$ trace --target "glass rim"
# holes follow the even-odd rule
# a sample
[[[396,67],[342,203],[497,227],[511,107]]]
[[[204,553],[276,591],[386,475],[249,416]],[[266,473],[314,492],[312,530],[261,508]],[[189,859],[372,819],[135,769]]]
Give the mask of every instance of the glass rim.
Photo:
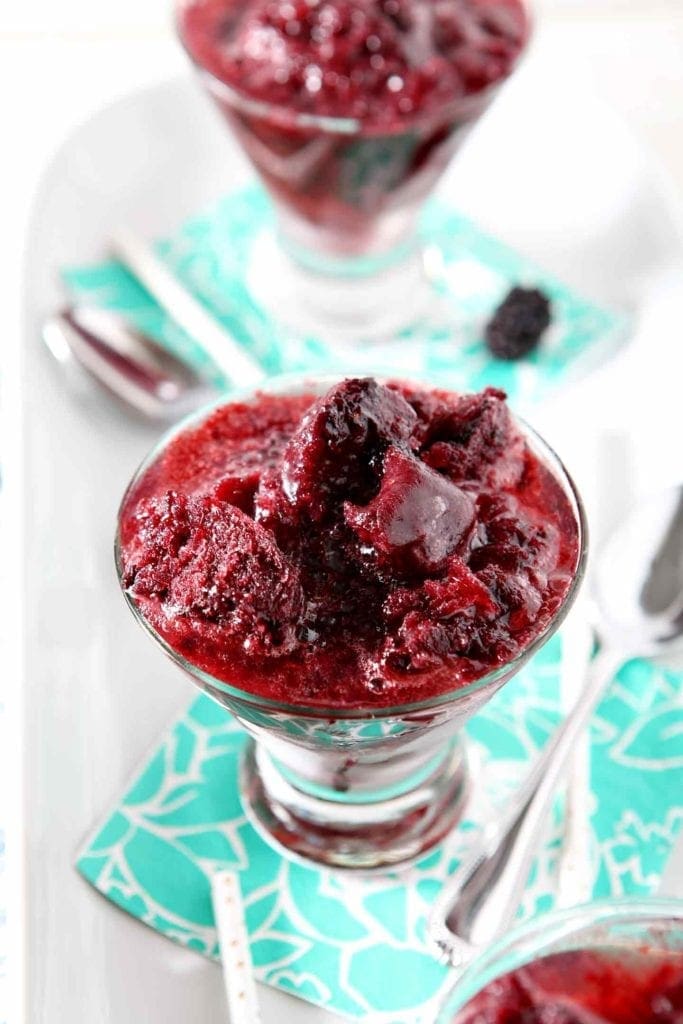
[[[431,111],[409,115],[393,128],[387,125],[368,123],[362,118],[315,114],[294,111],[287,103],[273,103],[255,98],[226,82],[200,62],[194,55],[187,44],[181,29],[180,13],[189,0],[175,0],[173,20],[176,35],[191,64],[201,77],[207,79],[209,90],[219,93],[236,108],[254,116],[280,120],[285,127],[312,129],[332,134],[378,136],[382,137],[400,134],[415,126],[433,121],[440,122],[452,112],[463,111],[490,97],[511,78],[528,52],[535,31],[534,6],[533,0],[519,0],[526,14],[526,36],[517,56],[505,76],[472,93],[445,101]]]
[[[117,511],[114,551],[118,582],[124,597],[136,620],[171,660],[206,688],[216,690],[238,703],[292,715],[315,718],[329,718],[332,714],[336,720],[379,720],[442,708],[477,693],[504,677],[512,675],[532,658],[555,633],[567,616],[585,576],[588,553],[588,524],[581,496],[570,474],[551,446],[519,416],[513,414],[514,421],[540,450],[538,454],[553,472],[569,499],[576,518],[578,541],[577,559],[573,577],[560,606],[541,632],[513,658],[465,686],[417,701],[393,705],[370,704],[347,708],[289,703],[262,696],[232,685],[209,674],[178,653],[146,619],[123,583],[120,537],[121,514],[131,492],[143,475],[173,439],[188,428],[198,425],[221,406],[255,399],[260,394],[288,394],[305,393],[307,386],[312,389],[330,386],[346,378],[343,374],[301,374],[271,376],[255,387],[231,390],[220,395],[213,401],[190,413],[165,432],[140,463],[129,481]],[[363,374],[381,381],[401,382],[400,378],[379,374]],[[417,378],[406,383],[435,387],[439,386]]]
[[[476,956],[450,985],[439,1010],[435,1024],[451,1024],[453,1013],[465,1007],[469,1001],[492,981],[519,967],[543,956],[551,956],[556,945],[589,928],[612,924],[629,923],[683,925],[683,898],[656,895],[610,897],[570,907],[552,909],[517,925]],[[515,956],[515,945],[528,944],[520,949]]]

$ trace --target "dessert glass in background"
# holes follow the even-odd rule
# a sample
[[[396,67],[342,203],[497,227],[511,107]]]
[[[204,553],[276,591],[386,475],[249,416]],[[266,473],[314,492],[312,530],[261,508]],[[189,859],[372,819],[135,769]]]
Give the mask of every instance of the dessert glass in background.
[[[280,696],[265,674],[277,669],[264,669],[263,696],[229,682],[189,661],[146,617],[131,593],[122,553],[138,494],[145,494],[149,476],[176,439],[188,438],[224,401],[189,418],[167,435],[140,467],[122,502],[117,540],[117,565],[122,588],[136,619],[171,658],[208,694],[231,711],[252,737],[244,757],[240,785],[242,797],[251,820],[269,840],[294,855],[334,867],[367,870],[410,861],[433,847],[459,822],[468,790],[468,771],[462,727],[505,682],[510,679],[553,634],[570,606],[584,573],[586,533],[582,504],[562,464],[542,440],[523,424],[516,423],[533,454],[549,474],[572,518],[571,537],[574,563],[567,587],[549,619],[516,656],[505,658],[490,671],[463,685],[457,685],[452,670],[442,664],[437,686],[425,686],[420,700],[420,679],[407,680],[403,700],[390,701],[381,692],[364,702],[349,680],[349,697],[344,701],[345,679],[334,678],[335,662],[331,662],[329,688],[310,702],[291,692]],[[235,396],[231,402],[257,402],[259,393],[268,396],[324,395],[338,379],[297,379],[273,380],[259,392]],[[200,456],[197,466],[212,468],[212,456]],[[273,588],[282,577],[282,568],[274,567]],[[246,467],[254,469],[253,452],[247,452]],[[169,485],[164,475],[159,493]]]
[[[613,1024],[677,1024],[683,1020],[683,903],[661,899],[621,899],[543,914],[510,933],[480,956],[452,986],[435,1024],[500,1024],[521,1020],[533,1024],[551,1021],[561,1024],[595,1024],[601,1020]]]
[[[529,40],[531,21],[527,0],[247,0],[182,0],[177,11],[178,33],[204,84],[260,176],[275,205],[279,245],[266,238],[254,246],[248,279],[257,299],[280,320],[283,308],[304,328],[333,339],[389,335],[421,316],[429,296],[417,234],[420,211],[451,159],[515,67]]]

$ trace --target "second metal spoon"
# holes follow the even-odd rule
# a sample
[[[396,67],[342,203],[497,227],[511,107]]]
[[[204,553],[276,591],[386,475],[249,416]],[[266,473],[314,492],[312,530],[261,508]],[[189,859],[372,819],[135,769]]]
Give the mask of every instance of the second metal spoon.
[[[578,737],[588,724],[609,682],[624,663],[637,656],[655,657],[670,654],[683,638],[683,486],[638,505],[612,537],[599,558],[595,579],[596,632],[602,648],[591,666],[589,677],[577,703],[542,752],[524,782],[508,802],[502,818],[486,827],[472,852],[459,867],[434,905],[429,924],[430,937],[441,957],[457,968],[468,962],[477,950],[506,931],[514,921],[538,844],[539,832]]]

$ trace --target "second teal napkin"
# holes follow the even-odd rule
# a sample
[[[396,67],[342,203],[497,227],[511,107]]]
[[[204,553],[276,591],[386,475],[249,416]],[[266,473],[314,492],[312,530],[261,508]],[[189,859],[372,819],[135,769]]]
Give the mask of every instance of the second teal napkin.
[[[442,202],[434,201],[428,207],[422,222],[423,241],[438,253],[441,267],[434,305],[442,312],[387,342],[347,345],[291,333],[274,324],[249,292],[247,269],[256,241],[274,228],[270,203],[257,187],[225,197],[213,208],[186,222],[174,236],[159,243],[158,252],[177,276],[230,332],[258,358],[267,373],[334,372],[355,374],[389,369],[394,376],[422,376],[455,389],[478,389],[486,385],[502,387],[515,405],[540,398],[605,358],[628,336],[628,318],[590,303],[507,246],[481,231],[477,226]],[[221,385],[226,384],[192,338],[183,333],[119,263],[107,261],[98,265],[65,269],[63,277],[75,300],[116,310]],[[507,363],[492,358],[483,341],[484,324],[511,286],[521,284],[541,287],[553,301],[553,323],[537,352],[517,362]]]

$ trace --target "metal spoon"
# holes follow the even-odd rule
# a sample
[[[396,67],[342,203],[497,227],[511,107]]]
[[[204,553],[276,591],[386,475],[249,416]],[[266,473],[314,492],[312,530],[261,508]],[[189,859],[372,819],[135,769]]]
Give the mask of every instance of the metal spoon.
[[[68,307],[46,320],[41,333],[45,344],[62,368],[73,377],[76,369],[86,372],[126,405],[148,418],[156,420],[175,420],[207,402],[215,392],[188,366],[119,316],[109,311],[90,307]]]
[[[574,708],[548,743],[516,794],[509,799],[501,819],[487,826],[471,854],[464,860],[435,903],[429,923],[429,935],[441,958],[457,968],[467,963],[477,950],[505,932],[515,919],[538,844],[539,832],[574,746],[619,668],[634,657],[660,657],[680,651],[683,635],[683,487],[678,487],[638,505],[605,546],[594,574],[595,627],[601,648],[590,669],[587,682]]]

